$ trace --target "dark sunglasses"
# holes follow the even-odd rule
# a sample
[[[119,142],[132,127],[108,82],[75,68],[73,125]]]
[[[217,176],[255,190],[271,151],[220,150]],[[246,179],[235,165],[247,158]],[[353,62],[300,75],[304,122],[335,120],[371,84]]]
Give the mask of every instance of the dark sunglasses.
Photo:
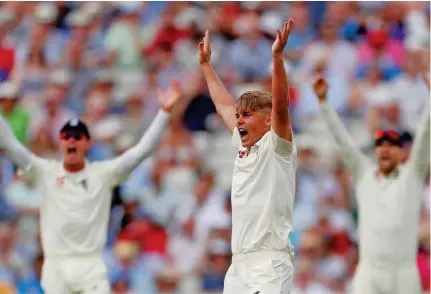
[[[385,137],[387,137],[389,138],[397,141],[400,140],[400,136],[396,131],[388,130],[380,130],[375,133],[374,138],[376,141],[381,139]]]
[[[84,135],[79,133],[61,133],[61,139],[66,140],[70,140],[68,139],[73,138],[78,141],[82,139],[83,139]]]

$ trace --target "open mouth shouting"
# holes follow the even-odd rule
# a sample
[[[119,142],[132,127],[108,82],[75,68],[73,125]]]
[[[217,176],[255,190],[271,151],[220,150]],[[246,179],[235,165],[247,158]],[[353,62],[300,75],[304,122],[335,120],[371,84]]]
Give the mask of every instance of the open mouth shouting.
[[[242,128],[240,128],[238,129],[240,136],[241,140],[245,140],[248,136],[248,131]]]
[[[68,147],[66,151],[67,151],[68,154],[76,154],[77,152],[77,148],[75,147]]]

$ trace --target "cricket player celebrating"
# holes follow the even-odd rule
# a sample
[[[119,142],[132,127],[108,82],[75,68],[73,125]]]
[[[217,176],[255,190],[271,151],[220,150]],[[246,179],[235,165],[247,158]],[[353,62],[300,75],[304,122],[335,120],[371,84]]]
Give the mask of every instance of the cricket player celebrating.
[[[207,82],[212,99],[219,114],[232,135],[232,145],[239,150],[235,163],[232,185],[232,264],[225,276],[224,294],[255,293],[288,294],[292,288],[293,270],[292,262],[293,248],[289,241],[289,235],[292,229],[293,206],[295,195],[295,178],[297,163],[296,154],[289,114],[288,82],[282,56],[293,22],[289,18],[282,31],[277,30],[277,37],[272,47],[273,65],[272,94],[258,91],[245,92],[236,103],[216,74],[210,63],[211,51],[210,40],[208,30],[199,46],[199,60]]]
[[[396,132],[391,130],[382,130],[377,132],[375,136],[375,153],[377,165],[369,162],[355,144],[335,112],[326,102],[326,94],[328,86],[323,78],[318,78],[313,85],[315,93],[319,100],[321,112],[335,140],[341,151],[342,158],[356,184],[356,192],[359,210],[359,226],[360,260],[353,282],[353,294],[360,294],[407,294],[421,294],[421,286],[416,263],[416,259],[418,244],[418,231],[420,216],[420,205],[422,200],[426,175],[429,168],[430,152],[430,113],[429,106],[425,109],[411,151],[410,158],[405,165],[400,164],[402,155],[400,135]]]
[[[5,151],[8,158],[26,173],[36,177],[37,183],[43,197],[41,209],[41,232],[44,261],[41,284],[46,294],[95,293],[105,294],[110,293],[110,286],[107,277],[107,270],[102,260],[102,252],[105,245],[110,211],[112,188],[127,178],[128,174],[144,160],[157,146],[170,118],[170,113],[180,96],[179,86],[174,82],[166,92],[158,92],[161,108],[146,133],[134,147],[113,160],[91,163],[86,160],[86,154],[91,144],[90,134],[85,124],[77,119],[68,121],[60,133],[60,148],[63,154],[62,162],[42,159],[31,153],[17,141],[2,117],[0,117],[0,147]]]

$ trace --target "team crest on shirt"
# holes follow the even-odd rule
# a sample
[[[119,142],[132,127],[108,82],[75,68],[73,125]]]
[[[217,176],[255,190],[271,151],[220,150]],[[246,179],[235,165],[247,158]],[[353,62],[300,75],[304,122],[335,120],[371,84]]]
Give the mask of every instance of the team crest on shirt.
[[[246,154],[246,152],[244,151],[239,151],[239,158],[244,158]]]
[[[58,177],[56,181],[57,186],[63,186],[65,181],[65,176],[60,176],[62,177]]]

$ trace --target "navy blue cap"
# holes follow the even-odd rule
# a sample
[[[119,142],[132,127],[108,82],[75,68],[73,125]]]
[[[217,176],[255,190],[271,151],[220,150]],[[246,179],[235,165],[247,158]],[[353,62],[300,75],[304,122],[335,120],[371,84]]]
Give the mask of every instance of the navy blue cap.
[[[401,133],[400,138],[403,144],[409,144],[413,142],[413,137],[410,132],[406,131],[405,131]]]
[[[76,118],[77,119],[72,119],[67,122],[62,128],[60,131],[60,134],[65,133],[78,133],[83,135],[90,139],[90,135],[87,127],[85,123],[80,120]]]

